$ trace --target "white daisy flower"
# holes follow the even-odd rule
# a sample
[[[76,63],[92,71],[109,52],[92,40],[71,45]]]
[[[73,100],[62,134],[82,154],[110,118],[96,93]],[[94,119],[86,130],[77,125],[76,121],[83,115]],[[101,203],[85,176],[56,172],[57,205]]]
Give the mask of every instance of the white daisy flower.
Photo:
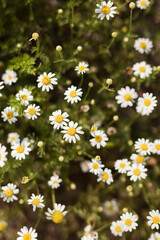
[[[0,90],[4,88],[3,81],[0,81]],[[2,96],[1,92],[0,94],[0,98]]]
[[[136,150],[138,153],[139,154],[143,156],[150,155],[153,150],[153,144],[151,142],[150,143],[148,139],[140,138],[135,142],[134,146]]]
[[[77,87],[72,85],[72,86],[67,89],[64,93],[65,97],[64,100],[67,100],[67,102],[71,102],[71,104],[76,103],[79,101],[81,101],[81,98],[83,93],[81,88],[77,89]]]
[[[139,9],[144,10],[149,6],[150,2],[149,0],[138,0],[136,3],[138,8],[141,8]]]
[[[82,240],[94,240],[93,236],[89,234],[87,236],[85,235],[80,239]]]
[[[105,201],[103,204],[103,211],[105,215],[109,217],[112,216],[114,216],[117,212],[118,214],[118,209],[119,211],[118,206],[118,205],[116,200],[112,199],[111,201]]]
[[[147,157],[141,156],[143,155],[136,154],[132,154],[130,158],[133,162],[133,163],[138,164],[145,164],[146,160],[150,159]]]
[[[84,161],[80,163],[80,166],[83,173],[89,172],[89,165],[90,161],[86,160],[84,160]]]
[[[2,75],[2,79],[4,82],[4,84],[8,85],[12,85],[12,83],[16,83],[18,79],[17,77],[17,73],[15,71],[11,70],[6,70],[4,74]]]
[[[21,141],[21,145],[25,144],[26,142],[29,143],[29,147],[32,151],[34,147],[34,140],[32,139],[28,139],[30,138],[26,137]]]
[[[147,173],[146,175],[147,169],[143,166],[145,165],[139,164],[134,164],[128,168],[128,172],[127,175],[130,176],[130,180],[135,182],[135,181],[139,180],[144,179],[147,177]]]
[[[99,17],[101,21],[102,20],[106,17],[107,21],[108,20],[111,18],[113,18],[116,13],[115,9],[118,7],[112,5],[114,4],[113,2],[109,0],[106,4],[106,1],[102,1],[101,4],[96,4],[97,8],[96,10],[95,8],[95,13],[98,13],[98,19]]]
[[[8,183],[6,186],[2,186],[2,192],[0,193],[0,197],[3,198],[3,201],[9,203],[9,202],[13,202],[13,201],[18,199],[15,195],[19,193],[19,189],[15,188],[18,187],[12,183]]]
[[[53,85],[57,85],[57,78],[53,77],[55,76],[55,74],[51,72],[47,74],[45,71],[44,73],[39,76],[37,80],[38,84],[38,88],[41,88],[42,86],[42,91],[45,91],[45,89],[48,93],[49,91],[54,89]]]
[[[52,189],[56,189],[60,187],[60,184],[62,181],[61,177],[60,179],[58,175],[53,175],[55,176],[51,176],[50,180],[48,181],[48,185],[51,186]]]
[[[31,148],[29,148],[30,143],[25,141],[21,142],[15,143],[11,146],[12,151],[11,152],[11,156],[17,160],[20,160],[25,159],[26,155],[29,155],[29,153],[31,150]]]
[[[135,91],[135,89],[131,88],[128,86],[124,87],[126,88],[120,88],[122,89],[118,90],[118,95],[114,98],[116,99],[118,104],[120,104],[122,108],[127,108],[125,107],[131,106],[129,107],[133,106],[134,100],[135,99],[139,96],[138,95]]]
[[[57,224],[62,222],[64,217],[67,213],[67,211],[64,211],[65,207],[65,205],[63,205],[55,203],[54,205],[54,209],[52,211],[49,207],[48,210],[47,208],[48,212],[45,212],[46,216],[47,219],[50,220],[51,220],[55,223],[57,223]]]
[[[68,115],[69,117],[69,114],[65,112],[63,114],[61,110],[57,110],[51,113],[53,114],[50,116],[49,115],[50,124],[54,126],[53,127],[54,129],[58,129],[63,128],[63,126],[67,125],[67,122],[69,122]]]
[[[152,40],[151,42],[148,38],[137,38],[139,39],[135,40],[134,47],[136,50],[142,54],[146,53],[147,54],[150,52],[153,46]]]
[[[28,199],[28,204],[33,206],[33,211],[36,211],[36,208],[43,208],[46,206],[43,204],[44,200],[44,196],[40,195],[41,194],[37,195],[36,195],[32,193],[31,197],[32,198]]]
[[[35,32],[35,33],[32,34],[32,38],[30,39],[29,40],[29,41],[34,40],[36,41],[39,37],[39,34]]]
[[[149,212],[149,216],[147,216],[148,221],[149,219],[148,224],[151,225],[151,229],[155,229],[153,228],[159,229],[160,221],[160,214],[159,210],[153,210]]]
[[[16,233],[20,236],[16,238],[18,239],[16,240],[38,240],[38,234],[37,234],[35,229],[32,228],[32,227],[28,229],[25,225],[24,227],[19,230],[21,231]]]
[[[159,240],[160,238],[160,233],[156,232],[154,234],[153,232],[148,240]]]
[[[76,121],[75,123],[72,121],[71,120],[68,124],[68,126],[63,126],[63,130],[60,132],[64,133],[63,139],[64,137],[65,141],[69,141],[70,144],[71,142],[76,143],[77,140],[80,140],[79,134],[83,134],[85,133],[81,130],[82,128],[80,125],[78,128],[78,124]]]
[[[113,178],[111,170],[107,168],[106,167],[103,171],[98,174],[98,179],[97,180],[98,182],[102,181],[108,184],[109,185],[113,182]]]
[[[0,143],[0,167],[3,167],[5,165],[5,161],[7,161],[7,157],[6,157],[8,153],[6,150],[8,149]]]
[[[25,88],[24,89],[19,91],[16,95],[16,99],[19,101],[21,101],[21,104],[25,106],[29,105],[29,102],[32,101],[33,101],[33,97],[32,94],[31,96],[32,92]]]
[[[103,170],[101,169],[105,166],[100,162],[102,161],[98,161],[95,159],[93,159],[88,163],[89,171],[90,172],[96,175],[100,174]]]
[[[123,222],[121,221],[113,221],[110,227],[110,229],[113,235],[116,236],[122,236],[122,235],[124,231],[123,230]]]
[[[91,136],[96,130],[97,132],[98,128],[96,124],[95,124],[91,127],[91,131],[90,129]]]
[[[93,138],[91,139],[90,140],[90,145],[91,143],[92,147],[95,147],[95,145],[98,150],[101,146],[104,147],[107,145],[106,141],[108,141],[108,138],[106,134],[105,134],[103,130],[98,130],[92,133]]]
[[[13,108],[9,106],[10,107],[6,107],[2,112],[2,116],[4,123],[6,121],[10,122],[8,123],[11,124],[17,121],[17,118],[16,117],[18,116],[18,112],[16,112],[14,106]]]
[[[142,79],[148,78],[152,72],[152,70],[151,66],[144,61],[142,61],[142,62],[134,64],[132,68],[134,72],[134,75],[137,76],[138,76]]]
[[[28,119],[32,119],[32,120],[36,119],[38,118],[36,117],[41,115],[40,112],[41,111],[40,106],[36,106],[35,104],[30,104],[32,105],[29,105],[25,111],[24,110],[26,118]]]
[[[18,133],[14,132],[12,133],[10,133],[8,134],[7,143],[14,144],[16,142],[20,141],[20,137]]]
[[[136,111],[142,115],[149,115],[154,109],[157,105],[157,101],[155,95],[154,97],[152,93],[145,93],[144,92],[143,97],[138,98],[137,107],[136,106]]]
[[[0,220],[0,232],[5,230],[7,228],[8,224],[6,221],[2,220]]]
[[[129,163],[128,159],[119,159],[121,160],[116,160],[115,165],[114,164],[116,171],[117,169],[119,173],[123,174],[127,173],[128,168],[130,165],[130,161]]]
[[[155,141],[154,139],[152,152],[155,154],[156,154],[160,155],[160,139],[156,139]]]
[[[132,232],[133,228],[135,230],[138,225],[137,222],[137,217],[131,213],[127,212],[125,213],[123,213],[121,217],[120,217],[122,221],[125,233],[126,232]]]
[[[84,62],[80,62],[78,65],[78,66],[75,67],[75,72],[76,70],[78,74],[83,74],[85,73],[89,70],[88,65],[89,67],[88,63]]]

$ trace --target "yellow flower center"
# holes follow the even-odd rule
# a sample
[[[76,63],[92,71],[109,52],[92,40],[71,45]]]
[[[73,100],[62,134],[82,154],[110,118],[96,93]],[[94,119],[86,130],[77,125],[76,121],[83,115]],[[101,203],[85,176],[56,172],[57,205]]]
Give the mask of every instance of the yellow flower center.
[[[7,118],[9,119],[13,118],[13,113],[12,112],[8,112],[6,115]]]
[[[120,168],[125,168],[125,164],[123,163],[121,163],[120,166]]]
[[[148,149],[148,148],[147,144],[141,144],[141,146],[140,146],[143,151],[149,150]]]
[[[49,77],[47,76],[46,76],[42,79],[42,83],[45,85],[51,84],[50,83],[51,81]]]
[[[70,127],[67,132],[70,136],[71,136],[75,135],[76,131],[76,130],[74,127]]]
[[[156,144],[155,147],[157,150],[160,150],[160,144]]]
[[[125,94],[124,97],[125,100],[128,101],[132,100],[132,96],[129,94]]]
[[[140,67],[139,70],[141,72],[145,72],[146,70],[146,68],[144,67]]]
[[[139,176],[141,173],[140,169],[136,168],[138,169],[134,169],[133,171],[134,175]]]
[[[71,97],[74,98],[78,95],[77,94],[76,91],[71,91],[70,94]]]
[[[11,189],[7,189],[5,192],[5,195],[8,197],[12,197],[13,195],[13,191]]]
[[[136,159],[136,160],[138,163],[142,163],[144,161],[144,157],[140,155],[138,155]]]
[[[146,6],[146,1],[141,1],[140,5],[141,3],[141,6]]]
[[[152,221],[156,224],[158,224],[160,222],[160,218],[157,216],[156,216],[152,218]]]
[[[57,184],[57,180],[56,180],[52,182],[54,183],[52,184]]]
[[[79,66],[79,70],[82,71],[86,68],[83,66]]]
[[[58,223],[62,222],[63,218],[63,215],[61,211],[55,211],[54,213],[53,211],[52,217],[52,221],[56,223]]]
[[[106,15],[110,13],[110,8],[107,6],[103,6],[101,10],[102,13]]]
[[[125,223],[127,226],[131,226],[132,222],[131,219],[127,219],[126,218]]]
[[[1,153],[0,155],[0,161],[1,159]]]
[[[14,141],[15,139],[15,137],[11,137],[11,141]]]
[[[34,115],[36,112],[37,111],[33,108],[30,108],[28,111],[28,112],[30,115]]]
[[[91,131],[94,132],[98,129],[94,126],[92,126]]]
[[[23,153],[24,151],[24,147],[20,145],[20,146],[17,147],[17,152],[19,153]]]
[[[6,224],[4,223],[0,223],[0,231],[2,231],[6,229]]]
[[[102,138],[101,136],[95,136],[96,143],[97,142],[101,142]]]
[[[104,180],[108,180],[109,179],[109,175],[107,173],[103,173],[102,177]]]
[[[148,107],[151,103],[152,102],[148,99],[145,99],[144,101],[144,105]]]
[[[92,165],[93,169],[98,169],[98,164],[97,163],[93,163],[93,167]]]
[[[23,240],[31,240],[32,238],[31,234],[27,233],[23,235]]]
[[[108,207],[109,212],[110,211],[114,211],[114,207],[111,205],[109,206]]]
[[[145,45],[147,44],[143,42],[141,43],[140,44],[140,48],[145,49],[147,45]]]
[[[63,120],[63,116],[62,115],[58,115],[55,117],[55,121],[59,123],[61,123]]]
[[[11,80],[12,78],[11,74],[10,76],[9,74],[8,79]]]
[[[154,239],[156,240],[160,240],[159,238]]]
[[[36,41],[39,36],[39,34],[37,33],[33,33],[32,36],[33,40],[34,38]]]
[[[33,203],[36,207],[37,206],[40,204],[40,200],[37,198],[36,197],[33,201]]]
[[[120,232],[121,231],[121,227],[120,226],[116,226],[115,229],[116,232]]]
[[[22,96],[22,100],[27,100],[27,95],[25,94],[23,95]]]

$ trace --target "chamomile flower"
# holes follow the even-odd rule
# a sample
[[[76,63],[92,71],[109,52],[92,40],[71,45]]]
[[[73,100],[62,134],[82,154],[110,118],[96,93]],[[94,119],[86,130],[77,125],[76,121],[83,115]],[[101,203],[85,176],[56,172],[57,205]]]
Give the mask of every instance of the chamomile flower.
[[[147,38],[137,38],[139,39],[135,40],[134,47],[136,50],[142,54],[146,53],[147,54],[150,52],[153,46],[152,41],[151,41]]]
[[[89,169],[89,173],[90,172],[96,175],[100,174],[103,170],[101,169],[105,166],[100,162],[102,161],[97,161],[96,159],[92,159],[89,163],[88,165]]]
[[[31,197],[32,198],[28,199],[28,204],[33,206],[33,211],[36,211],[36,208],[43,208],[46,206],[43,204],[44,200],[44,196],[40,195],[41,194],[37,195],[36,195],[32,193]]]
[[[106,167],[103,171],[98,174],[98,179],[97,180],[98,182],[102,181],[108,184],[109,185],[113,182],[113,178],[111,170],[107,168]]]
[[[19,189],[17,189],[17,186],[12,183],[8,183],[6,186],[2,186],[2,192],[0,193],[0,197],[3,198],[3,201],[9,203],[9,202],[13,202],[13,201],[18,199],[17,196],[14,195],[17,195],[19,193]]]
[[[142,61],[142,62],[134,64],[132,68],[134,72],[134,75],[137,76],[138,76],[142,79],[148,78],[152,72],[152,70],[151,66],[144,61]]]
[[[155,95],[154,97],[152,93],[145,93],[144,92],[143,97],[138,98],[137,107],[136,106],[136,111],[142,115],[149,115],[154,109],[157,105],[157,101]]]
[[[7,142],[11,144],[15,144],[13,143],[20,141],[20,137],[18,133],[14,132],[13,133],[9,133],[8,135]]]
[[[117,212],[118,214],[118,205],[116,200],[112,199],[111,201],[105,201],[103,204],[103,211],[105,215],[109,217],[110,216],[114,216]]]
[[[148,157],[145,157],[141,155],[137,154],[132,154],[130,158],[133,162],[133,163],[138,164],[145,164],[146,162],[147,159],[148,161]]]
[[[63,128],[63,126],[67,125],[67,122],[69,122],[68,115],[69,117],[68,113],[64,112],[63,114],[61,110],[57,110],[51,113],[53,114],[50,116],[49,115],[50,124],[54,126],[53,127],[54,129],[58,129]]]
[[[160,214],[159,210],[153,210],[149,212],[149,216],[147,216],[148,221],[149,219],[148,224],[151,225],[151,229],[155,229],[153,228],[159,229],[160,221]]]
[[[32,227],[28,229],[25,225],[24,227],[19,230],[21,231],[16,233],[20,236],[16,238],[18,239],[16,240],[38,240],[38,234],[37,234],[35,229],[32,228]]]
[[[15,71],[11,70],[6,70],[4,74],[2,75],[2,79],[4,82],[4,84],[8,85],[12,85],[12,83],[16,83],[18,79],[17,77],[17,73]]]
[[[5,165],[5,161],[7,161],[7,157],[6,157],[8,153],[6,150],[8,149],[0,143],[0,167],[3,167]]]
[[[4,88],[3,81],[0,81],[0,90]],[[1,92],[0,94],[0,98],[2,96]]]
[[[82,162],[81,161],[80,165],[82,172],[85,173],[89,171],[89,165],[90,161],[86,160]]]
[[[102,1],[101,4],[97,4],[96,3],[97,9],[95,9],[95,13],[98,13],[98,18],[100,18],[100,20],[103,20],[105,17],[108,21],[111,17],[112,19],[116,13],[115,9],[118,7],[114,6],[113,7],[113,2],[109,0],[106,4],[106,1]]]
[[[127,108],[125,107],[131,106],[129,107],[133,106],[134,100],[135,99],[139,96],[138,95],[135,91],[135,89],[131,88],[128,86],[124,87],[126,88],[120,88],[122,89],[118,90],[118,95],[114,98],[116,99],[118,104],[120,104],[122,108]]]
[[[98,130],[98,128],[95,123],[91,128],[90,132],[91,134]]]
[[[36,117],[41,115],[40,112],[41,111],[40,106],[36,106],[35,104],[30,104],[32,105],[29,105],[25,111],[24,110],[26,118],[34,120],[35,119],[36,119],[38,118]]]
[[[114,164],[116,171],[117,169],[119,173],[124,174],[127,172],[129,165],[130,167],[130,162],[126,159],[122,159],[120,160],[116,160],[115,165]]]
[[[21,101],[21,104],[25,106],[29,105],[29,102],[33,100],[32,92],[25,88],[24,89],[19,91],[16,95],[16,99],[19,101]]]
[[[93,235],[92,237],[89,233],[87,236],[85,235],[80,239],[82,240],[94,240]]]
[[[123,222],[121,221],[113,221],[110,227],[110,229],[113,235],[116,236],[122,236],[123,232]]]
[[[32,38],[28,41],[35,40],[35,41],[39,38],[39,34],[35,32],[35,33],[32,34]]]
[[[135,142],[134,146],[138,154],[142,155],[143,156],[150,155],[153,150],[153,144],[151,142],[150,143],[148,139],[140,138]]]
[[[6,107],[2,112],[2,117],[4,122],[8,121],[9,123],[10,124],[11,124],[17,121],[17,118],[16,117],[18,116],[18,112],[16,112],[14,106],[13,109],[10,105],[9,107]]]
[[[160,238],[160,233],[156,232],[154,234],[153,232],[148,240],[159,240]]]
[[[11,152],[11,156],[17,160],[20,160],[25,159],[26,155],[29,155],[29,153],[31,150],[30,146],[29,148],[30,143],[25,141],[21,142],[20,144],[20,142],[14,143],[11,147],[12,151]]]
[[[57,224],[62,222],[64,217],[67,213],[67,211],[64,211],[65,207],[65,205],[63,205],[55,203],[54,205],[54,209],[52,211],[49,207],[47,210],[49,211],[44,214],[46,214],[46,218],[49,220],[51,220],[55,223]]]
[[[51,72],[47,74],[45,71],[44,73],[39,76],[37,80],[38,84],[38,88],[41,88],[42,86],[42,91],[45,91],[45,89],[48,93],[49,91],[54,89],[53,85],[57,85],[57,78],[53,77],[55,76],[55,74]]]
[[[152,151],[155,155],[156,154],[160,155],[160,139],[156,139],[153,143],[153,147]]]
[[[89,67],[88,63],[84,62],[80,62],[78,65],[78,66],[75,67],[75,72],[76,70],[78,74],[83,74],[85,73],[89,70],[88,65]]]
[[[76,121],[75,123],[72,121],[70,121],[67,126],[63,126],[63,130],[60,132],[64,133],[63,139],[64,137],[65,141],[69,141],[69,143],[74,142],[72,143],[76,143],[77,140],[80,140],[79,134],[84,134],[83,130],[82,132],[82,127],[77,125],[79,124]]]
[[[121,217],[122,222],[123,224],[123,228],[125,232],[132,232],[133,228],[135,230],[138,225],[137,222],[137,217],[131,213],[127,212],[125,213],[123,213]]]
[[[146,175],[147,169],[143,166],[145,165],[139,164],[134,164],[128,168],[128,172],[127,175],[130,176],[130,180],[135,182],[135,181],[139,180],[144,179],[147,177],[147,173]]]
[[[108,138],[106,134],[105,134],[103,130],[98,130],[92,133],[93,138],[91,140],[90,138],[90,143],[92,147],[95,147],[95,145],[98,150],[101,146],[104,147],[107,145]]]
[[[0,220],[0,232],[5,230],[6,229],[8,225],[6,221],[2,220]]]
[[[61,177],[60,179],[58,175],[53,175],[55,176],[51,176],[50,180],[48,181],[48,185],[51,186],[52,189],[56,189],[60,187],[60,184],[62,181]]]
[[[144,10],[149,6],[150,2],[149,0],[138,0],[136,3],[138,8],[141,8],[139,9]]]
[[[71,104],[76,103],[82,100],[81,99],[83,93],[81,88],[77,89],[77,87],[72,85],[72,86],[67,89],[64,93],[65,97],[64,100],[68,101],[66,102],[71,102]]]

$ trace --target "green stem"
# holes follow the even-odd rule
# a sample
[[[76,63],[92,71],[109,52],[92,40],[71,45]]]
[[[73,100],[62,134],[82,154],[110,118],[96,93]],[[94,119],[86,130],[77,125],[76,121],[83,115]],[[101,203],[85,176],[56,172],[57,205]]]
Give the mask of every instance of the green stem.
[[[85,155],[92,159],[93,157],[94,159],[94,157],[86,152],[84,152],[84,156]]]
[[[101,232],[102,231],[109,226],[110,226],[110,223],[107,223],[105,224],[96,230],[96,232]]]
[[[52,201],[53,207],[54,209],[54,205],[56,201],[55,197],[55,193],[53,189],[52,190],[51,194],[52,196]]]
[[[133,118],[132,119],[129,123],[128,126],[129,128],[132,124],[133,126],[133,124],[137,119],[140,115],[140,113],[137,113],[139,114],[135,114],[137,115]]]
[[[131,9],[130,12],[130,21],[129,28],[129,32],[128,36],[130,37],[132,28],[132,23],[133,13],[133,9]]]
[[[90,91],[90,87],[89,87],[83,99],[84,102],[88,96],[88,95]]]
[[[44,208],[40,208],[42,209],[40,210],[38,219],[34,227],[35,230],[38,226],[40,222],[43,215]]]
[[[40,42],[38,38],[37,41],[37,49],[35,57],[37,59],[39,54]]]
[[[81,79],[80,83],[78,87],[79,88],[82,86],[83,82],[83,74],[81,74]]]

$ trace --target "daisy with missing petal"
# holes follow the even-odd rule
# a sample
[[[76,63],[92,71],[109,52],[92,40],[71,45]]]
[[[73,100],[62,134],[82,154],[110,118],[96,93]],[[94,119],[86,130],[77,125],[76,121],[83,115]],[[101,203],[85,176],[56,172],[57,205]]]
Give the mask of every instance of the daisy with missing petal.
[[[31,197],[32,198],[28,199],[28,204],[33,206],[33,211],[36,211],[36,208],[43,208],[46,206],[43,204],[44,200],[44,196],[40,195],[41,194],[37,195],[36,195],[32,193]]]
[[[17,77],[17,73],[15,71],[11,70],[6,70],[4,74],[2,75],[2,79],[4,82],[4,84],[9,85],[13,85],[11,84],[17,82],[18,78]]]
[[[50,124],[54,126],[53,127],[54,129],[58,129],[63,128],[63,126],[67,125],[67,122],[69,122],[68,115],[69,117],[69,114],[65,112],[63,114],[61,110],[57,110],[51,113],[53,114],[50,116],[49,117]]]
[[[35,104],[30,104],[32,105],[29,105],[25,111],[24,110],[26,118],[34,120],[35,119],[36,119],[38,118],[36,117],[41,115],[40,112],[41,111],[40,106],[36,106]]]
[[[21,104],[25,106],[29,105],[29,102],[33,100],[33,96],[32,95],[31,96],[32,92],[25,88],[24,89],[19,91],[16,95],[16,99],[19,101],[21,101]]]
[[[121,217],[122,223],[123,223],[124,231],[126,232],[130,231],[128,232],[132,232],[133,228],[135,230],[138,225],[137,222],[137,217],[131,213],[127,212],[125,213],[123,213]]]
[[[147,173],[146,175],[147,169],[143,166],[145,165],[139,164],[133,164],[132,166],[128,168],[128,172],[127,175],[130,176],[130,180],[135,182],[135,181],[139,180],[144,179],[147,177]]]
[[[113,2],[109,0],[106,4],[106,1],[102,1],[101,4],[96,4],[97,8],[96,10],[95,8],[95,13],[98,13],[98,18],[100,18],[100,20],[103,20],[105,17],[108,21],[111,17],[112,19],[116,13],[115,9],[118,7],[113,6]]]
[[[97,161],[96,159],[92,159],[89,163],[88,165],[89,169],[89,173],[90,172],[96,175],[101,174],[99,173],[103,172],[102,168],[105,166],[100,162],[102,161]]]
[[[150,143],[148,139],[140,138],[135,142],[134,146],[136,150],[139,154],[143,156],[150,155],[153,150],[153,144],[151,142]]]
[[[156,232],[154,234],[153,232],[148,240],[159,240],[160,238],[160,233]]]
[[[25,141],[22,142],[20,143],[21,142],[15,143],[11,146],[12,150],[11,152],[11,156],[17,160],[20,160],[25,159],[26,155],[29,155],[29,153],[31,150],[30,146],[29,148],[30,143]]]
[[[98,130],[93,133],[92,134],[93,138],[91,140],[90,138],[90,143],[93,147],[97,146],[96,147],[98,150],[101,146],[104,147],[107,145],[106,141],[108,141],[108,137],[107,136],[104,132],[103,130]]]
[[[17,121],[17,118],[16,117],[18,116],[18,112],[16,112],[14,106],[13,108],[9,106],[10,107],[6,107],[2,112],[2,117],[4,122],[8,121],[9,123],[10,124],[11,124]]]
[[[63,130],[60,132],[64,133],[63,139],[64,137],[65,141],[69,141],[69,143],[74,142],[72,143],[76,143],[77,140],[80,140],[79,134],[84,134],[83,130],[82,132],[82,128],[80,125],[78,128],[78,124],[76,121],[75,124],[72,120],[71,122],[69,122],[68,126],[63,126]]]
[[[111,170],[107,168],[105,168],[102,172],[98,174],[98,179],[97,180],[98,182],[102,181],[108,184],[109,185],[113,182],[113,178]]]
[[[122,236],[123,232],[123,222],[121,221],[113,221],[110,227],[110,229],[113,235],[116,236]]]
[[[3,198],[3,201],[9,203],[9,202],[13,202],[13,201],[18,199],[15,195],[19,193],[19,189],[15,188],[18,187],[12,183],[8,183],[6,186],[2,186],[2,192],[0,193],[0,197]]]
[[[13,143],[20,141],[20,137],[18,133],[14,132],[15,133],[9,133],[8,135],[7,142],[11,144],[15,144]]]
[[[64,100],[68,101],[66,102],[71,102],[71,104],[76,103],[82,100],[81,99],[83,93],[81,88],[77,89],[77,87],[72,85],[72,86],[67,89],[64,93],[65,97]]]
[[[138,98],[137,107],[136,106],[136,111],[142,115],[149,115],[154,109],[157,105],[157,101],[155,95],[154,97],[152,93],[145,93],[144,92],[143,97]]]
[[[78,74],[83,74],[85,73],[89,70],[88,65],[89,67],[88,63],[84,62],[80,62],[78,65],[78,66],[75,67],[75,72],[76,70]]]
[[[150,2],[149,0],[138,0],[136,3],[138,8],[141,8],[139,9],[144,10],[149,6]]]
[[[131,88],[128,86],[124,87],[126,88],[120,88],[122,89],[118,90],[118,95],[114,98],[116,99],[118,104],[120,104],[122,108],[127,108],[125,107],[131,106],[129,107],[133,106],[134,100],[135,99],[139,96],[138,95],[133,88]]]
[[[130,167],[130,161],[129,163],[128,159],[120,159],[122,160],[118,160],[115,162],[115,166],[114,164],[116,171],[117,169],[119,173],[124,174],[127,172],[129,165]]]
[[[109,216],[114,216],[117,212],[118,214],[118,205],[116,200],[112,199],[111,201],[105,201],[103,204],[103,211],[105,215],[111,217]]]
[[[65,205],[63,205],[55,203],[54,205],[54,209],[52,211],[49,207],[48,210],[47,208],[48,212],[45,212],[46,216],[46,217],[48,220],[52,220],[53,222],[57,224],[62,222],[64,217],[67,213],[67,211],[64,211],[65,207]]]
[[[147,38],[137,38],[139,39],[135,40],[134,47],[136,50],[142,54],[146,53],[147,54],[150,52],[153,46],[152,41],[151,41]]]
[[[3,81],[0,81],[0,90],[4,88]],[[0,98],[2,96],[1,92],[0,94]]]
[[[130,158],[133,162],[133,163],[138,164],[143,164],[143,166],[146,162],[146,160],[150,159],[147,157],[141,156],[143,155],[136,154],[132,154]]]
[[[45,89],[48,93],[49,91],[54,89],[53,85],[57,85],[57,78],[53,77],[55,76],[55,74],[51,72],[47,74],[45,71],[44,73],[39,76],[37,80],[38,84],[38,88],[41,88],[42,86],[42,91],[45,91]]]
[[[153,147],[152,151],[155,155],[156,154],[160,155],[160,139],[156,139],[153,143]]]
[[[151,66],[144,61],[142,61],[142,62],[134,64],[132,68],[134,72],[134,75],[137,76],[138,76],[142,79],[148,78],[152,72],[152,70]]]
[[[58,175],[53,175],[55,176],[51,176],[50,181],[49,179],[48,184],[52,189],[56,189],[60,187],[60,184],[62,181],[61,177],[60,179]]]
[[[159,210],[153,210],[149,212],[149,216],[147,216],[148,221],[149,219],[148,224],[151,225],[151,229],[155,229],[153,228],[159,229],[160,221],[160,214]]]
[[[5,161],[7,161],[7,157],[6,157],[8,153],[6,150],[8,149],[0,143],[0,167],[3,167],[5,165]]]
[[[18,239],[16,240],[38,240],[38,234],[37,234],[35,229],[32,228],[32,227],[28,229],[25,225],[24,227],[20,229],[20,232],[16,233],[20,236],[16,238]]]

